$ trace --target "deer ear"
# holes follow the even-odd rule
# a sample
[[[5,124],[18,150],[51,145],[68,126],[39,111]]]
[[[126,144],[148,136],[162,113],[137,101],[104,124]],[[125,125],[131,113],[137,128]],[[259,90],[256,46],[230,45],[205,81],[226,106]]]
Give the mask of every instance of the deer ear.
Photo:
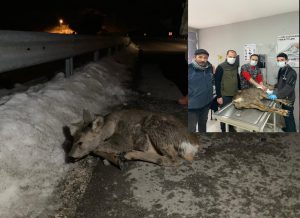
[[[88,110],[84,109],[83,112],[83,118],[84,124],[88,124],[92,122],[93,120],[93,116],[92,115]]]
[[[92,125],[92,129],[95,130],[99,129],[100,128],[104,125],[104,118],[101,116],[97,116],[97,118],[93,121]]]
[[[83,121],[77,121],[79,122],[71,123],[71,126],[78,127],[78,128],[82,128],[83,124],[84,124]]]

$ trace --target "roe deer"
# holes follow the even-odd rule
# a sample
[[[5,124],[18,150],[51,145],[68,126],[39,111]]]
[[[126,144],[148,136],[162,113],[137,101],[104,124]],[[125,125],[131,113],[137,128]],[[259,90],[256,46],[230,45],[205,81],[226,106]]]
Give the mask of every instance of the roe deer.
[[[202,148],[199,143],[197,136],[187,131],[187,127],[182,124],[183,123],[173,116],[167,114],[151,112],[142,110],[129,109],[113,112],[104,117],[96,115],[93,120],[91,116],[84,112],[84,120],[72,137],[71,134],[66,134],[73,145],[67,156],[76,159],[80,159],[91,152],[117,165],[122,169],[125,160],[140,160],[166,166],[176,166],[178,163],[178,155],[189,162],[192,162],[194,157],[198,150]]]
[[[277,108],[269,107],[261,102],[262,99],[268,99],[268,94],[261,89],[257,88],[249,88],[251,89],[246,89],[239,91],[238,92],[233,98],[233,102],[234,106],[238,109],[250,108],[257,109],[261,111],[269,112],[273,112],[279,114],[283,116],[288,116],[288,111],[286,110],[281,109]],[[290,105],[290,102],[287,100],[281,99],[277,99],[273,101],[286,105]]]

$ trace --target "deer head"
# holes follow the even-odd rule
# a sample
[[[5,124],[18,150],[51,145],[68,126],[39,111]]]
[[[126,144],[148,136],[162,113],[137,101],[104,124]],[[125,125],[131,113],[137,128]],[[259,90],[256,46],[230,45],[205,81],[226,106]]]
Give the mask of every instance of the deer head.
[[[87,155],[95,149],[99,144],[101,140],[101,130],[104,123],[104,119],[103,117],[98,115],[96,116],[92,116],[91,113],[84,109],[83,114],[83,119],[80,123],[72,124],[76,126],[76,130],[74,134],[73,135],[73,145],[69,153],[68,154],[69,157],[74,159],[77,160]]]

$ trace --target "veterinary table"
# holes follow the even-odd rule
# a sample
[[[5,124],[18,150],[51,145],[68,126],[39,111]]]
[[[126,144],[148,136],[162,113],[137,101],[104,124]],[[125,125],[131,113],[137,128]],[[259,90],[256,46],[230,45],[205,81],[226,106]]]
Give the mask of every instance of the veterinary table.
[[[229,129],[229,125],[235,126],[239,128],[253,132],[263,132],[265,126],[271,114],[270,112],[263,112],[256,109],[244,109],[240,110],[235,108],[232,102],[223,108],[216,112],[215,111],[215,116],[218,121],[221,122],[225,123],[226,127],[226,131],[227,133]],[[267,100],[262,100],[262,102],[266,105],[270,107],[275,107],[276,105],[277,104],[273,101]],[[273,130],[275,133],[276,129],[276,115],[277,114],[273,113]]]

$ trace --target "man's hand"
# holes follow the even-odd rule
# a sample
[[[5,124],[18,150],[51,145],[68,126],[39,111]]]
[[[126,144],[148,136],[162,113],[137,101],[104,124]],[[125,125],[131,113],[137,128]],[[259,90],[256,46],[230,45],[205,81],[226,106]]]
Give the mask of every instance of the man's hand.
[[[261,85],[263,91],[266,91],[267,89],[267,87],[263,85]]]
[[[266,91],[268,95],[269,95],[273,94],[273,90],[267,89]]]
[[[219,105],[222,105],[223,103],[223,98],[221,97],[216,99],[218,100],[217,101]]]
[[[267,89],[264,85],[260,85],[256,87],[259,88],[263,90],[264,91],[268,90]]]
[[[277,96],[274,94],[270,94],[269,96],[268,94],[268,99],[273,100],[277,99]]]

